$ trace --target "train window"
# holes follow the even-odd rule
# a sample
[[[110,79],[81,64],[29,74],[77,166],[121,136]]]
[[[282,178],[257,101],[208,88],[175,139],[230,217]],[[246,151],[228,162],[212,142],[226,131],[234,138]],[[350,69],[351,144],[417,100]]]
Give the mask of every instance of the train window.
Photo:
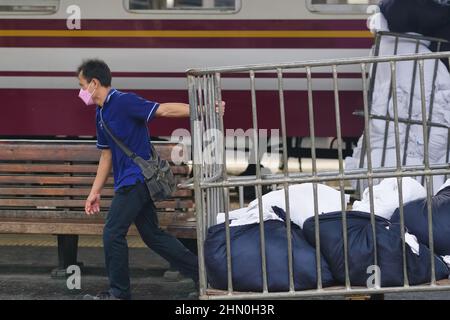
[[[143,12],[151,10],[162,10],[174,12],[185,11],[196,11],[227,12],[232,13],[237,11],[240,7],[240,0],[125,0],[125,6],[127,10],[134,12]]]
[[[373,5],[378,5],[381,0],[308,0],[306,2],[309,10],[315,13],[326,13],[347,14],[351,14],[372,13],[372,11],[368,13],[368,8]]]
[[[60,4],[60,0],[0,0],[0,14],[52,14],[57,12]]]

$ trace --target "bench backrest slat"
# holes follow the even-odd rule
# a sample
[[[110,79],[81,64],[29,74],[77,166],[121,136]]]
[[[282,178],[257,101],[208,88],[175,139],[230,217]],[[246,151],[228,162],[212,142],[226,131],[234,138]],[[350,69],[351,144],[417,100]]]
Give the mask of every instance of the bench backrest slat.
[[[94,142],[40,142],[18,141],[0,141],[0,210],[14,208],[47,208],[76,210],[84,207],[84,202],[89,192],[95,177],[100,153]],[[192,199],[193,192],[189,190],[177,190],[172,197],[163,202],[155,203],[159,211],[178,209],[192,209],[194,205]],[[179,155],[179,150],[175,150],[176,144],[168,143],[154,143],[155,147],[162,159],[169,159],[174,151]],[[111,175],[102,194],[102,206],[104,210],[108,209],[114,194],[113,185],[113,179]],[[171,168],[178,183],[188,179],[189,168],[186,164],[176,165],[172,163]]]
[[[51,198],[49,199],[24,199],[20,198],[8,199],[0,199],[0,207],[28,207],[40,209],[57,208],[84,208],[85,204],[85,199],[64,199],[56,200]],[[155,203],[156,208],[170,208],[175,209],[192,207],[192,200],[181,200],[177,201],[160,201]],[[102,205],[108,207],[111,205],[111,199],[104,199],[100,201]]]
[[[80,165],[76,164],[53,163],[52,162],[50,166],[49,163],[45,164],[34,164],[12,163],[0,163],[0,174],[5,173],[56,173],[91,174],[95,174],[97,170],[97,164],[85,164]],[[172,164],[171,169],[174,174],[187,175],[189,172],[189,167],[181,165],[177,166]]]
[[[76,144],[72,145],[62,144],[49,144],[17,143],[0,143],[0,160],[5,161],[66,161],[70,162],[75,161],[95,162],[98,161],[100,154],[100,150],[96,149],[95,145],[91,144]]]
[[[85,197],[89,196],[90,191],[90,187],[68,188],[46,187],[35,188],[31,187],[0,187],[0,195],[9,196],[31,196],[72,197],[80,196]],[[192,190],[178,190],[174,192],[173,197],[181,198],[182,197],[192,197]],[[104,188],[102,192],[102,197],[112,197],[114,194],[114,190],[111,188]]]

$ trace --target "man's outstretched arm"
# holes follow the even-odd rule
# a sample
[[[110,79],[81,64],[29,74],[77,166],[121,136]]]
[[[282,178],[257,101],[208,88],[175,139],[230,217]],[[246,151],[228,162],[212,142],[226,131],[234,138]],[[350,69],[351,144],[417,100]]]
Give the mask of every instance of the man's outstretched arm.
[[[158,117],[181,118],[190,116],[189,108],[190,108],[189,104],[181,103],[162,103],[156,111],[155,116]],[[219,112],[219,105],[217,102],[216,107],[216,112]],[[222,107],[225,108],[225,103],[226,102],[222,101]]]
[[[162,103],[158,108],[156,111],[155,116],[159,117],[180,118],[189,117],[190,113],[189,112],[189,104],[181,103]]]

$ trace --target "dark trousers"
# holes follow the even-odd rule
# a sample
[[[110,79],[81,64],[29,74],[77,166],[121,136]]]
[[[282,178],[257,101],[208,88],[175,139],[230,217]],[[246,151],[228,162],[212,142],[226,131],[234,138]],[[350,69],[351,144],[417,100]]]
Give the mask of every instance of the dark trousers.
[[[180,271],[184,275],[198,282],[198,261],[196,256],[174,237],[159,228],[156,209],[144,183],[137,183],[136,185],[123,187],[117,190],[108,214],[104,229],[103,238],[106,268],[110,284],[110,292],[116,297],[124,299],[131,299],[128,253],[128,247],[126,237],[129,227],[134,222],[143,240],[148,247],[157,253],[169,262],[171,266]]]

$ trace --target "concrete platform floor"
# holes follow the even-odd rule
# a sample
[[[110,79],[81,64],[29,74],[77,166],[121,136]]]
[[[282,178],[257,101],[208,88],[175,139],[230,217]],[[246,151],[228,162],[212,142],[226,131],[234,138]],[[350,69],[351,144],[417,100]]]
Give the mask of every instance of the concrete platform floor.
[[[80,237],[79,261],[84,263],[81,276],[81,289],[69,290],[65,279],[53,279],[50,274],[57,264],[57,255],[56,240],[51,236],[0,235],[0,300],[80,300],[86,294],[95,294],[108,288],[108,280],[105,273],[103,251],[100,237]],[[134,300],[179,300],[194,299],[189,295],[194,289],[194,285],[191,279],[182,279],[178,281],[172,281],[163,276],[169,267],[167,262],[149,249],[137,237],[129,239],[130,248],[129,255],[131,283]],[[384,296],[386,300],[450,300],[450,290],[445,292],[388,294]],[[326,299],[340,300],[345,299],[344,297],[331,297]]]
[[[0,235],[0,300],[21,300],[26,299],[53,300],[82,299],[84,294],[95,294],[108,288],[108,281],[104,267],[104,257],[100,237],[81,237],[78,260],[85,265],[81,270],[81,289],[68,290],[66,279],[55,279],[51,277],[51,271],[58,265],[56,240],[49,236]],[[128,240],[130,245],[129,253],[130,275],[134,299],[145,300],[165,300],[188,299],[190,293],[194,291],[193,281],[189,279],[182,279],[178,281],[171,281],[163,276],[170,266],[167,262],[149,249],[137,238]]]

